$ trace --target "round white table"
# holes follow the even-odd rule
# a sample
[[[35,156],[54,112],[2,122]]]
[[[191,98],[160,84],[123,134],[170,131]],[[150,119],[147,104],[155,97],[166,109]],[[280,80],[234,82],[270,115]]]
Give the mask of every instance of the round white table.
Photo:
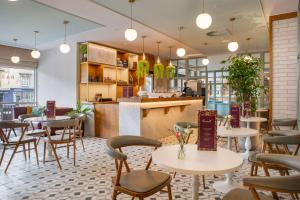
[[[242,154],[244,159],[248,159],[249,155],[249,152],[252,146],[250,137],[252,136],[256,136],[258,134],[258,130],[254,129],[246,128],[243,127],[239,128],[234,128],[228,129],[224,126],[218,126],[217,129],[217,135],[221,137],[228,137],[228,143],[227,141],[228,149],[232,148],[231,147],[231,137],[246,137],[245,146],[246,151],[243,153]]]
[[[164,146],[154,151],[152,155],[153,162],[157,164],[170,170],[183,173],[188,174],[193,176],[193,195],[192,193],[193,200],[199,199],[199,175],[222,175],[227,173],[225,181],[219,181],[222,183],[214,185],[216,190],[222,192],[226,192],[236,187],[233,183],[232,178],[232,173],[241,167],[243,163],[243,159],[241,155],[229,150],[219,147],[217,151],[197,151],[197,145],[193,144],[185,144],[185,154],[186,156],[184,160],[179,160],[177,156],[179,145]]]
[[[24,121],[31,122],[39,123],[43,123],[53,121],[57,121],[71,119],[71,117],[67,116],[56,116],[52,118],[49,118],[45,116],[42,116],[38,117],[33,117],[25,119]],[[48,152],[46,156],[45,161],[48,162],[56,161],[56,160],[52,153],[52,149],[51,149],[50,145],[47,145],[47,152]]]
[[[250,128],[250,123],[253,122],[259,123],[264,122],[268,121],[267,120],[267,118],[257,117],[248,117],[250,118],[241,117],[240,121],[242,122],[246,122],[247,124],[247,128]]]

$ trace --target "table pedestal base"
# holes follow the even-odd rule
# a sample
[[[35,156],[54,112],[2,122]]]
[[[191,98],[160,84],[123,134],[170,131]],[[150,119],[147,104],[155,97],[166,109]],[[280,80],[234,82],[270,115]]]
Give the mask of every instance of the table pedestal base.
[[[192,180],[192,190],[193,188],[192,199],[194,200],[198,200],[199,198],[199,185],[200,187],[199,179],[199,175],[193,175]]]
[[[213,184],[213,188],[214,187],[216,191],[223,193],[226,193],[233,189],[238,188],[242,188],[242,185],[237,183],[233,182],[232,178],[233,174],[231,173],[227,174],[225,174],[226,177],[224,181],[218,181]]]

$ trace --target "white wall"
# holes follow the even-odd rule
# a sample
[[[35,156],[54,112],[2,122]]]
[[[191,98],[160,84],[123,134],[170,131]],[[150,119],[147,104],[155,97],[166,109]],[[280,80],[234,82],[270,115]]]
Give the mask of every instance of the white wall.
[[[47,100],[55,100],[58,107],[75,107],[77,99],[77,90],[76,86],[77,80],[77,45],[78,44],[74,43],[70,45],[72,50],[67,54],[63,54],[59,51],[59,47],[47,50],[41,52],[41,56],[38,67],[37,72],[37,91],[38,103],[44,106]]]
[[[292,18],[290,19],[279,20],[277,21],[273,21],[273,74],[273,119],[280,118],[297,118],[297,97],[297,79],[298,81],[297,72],[298,68],[297,59],[297,18]]]

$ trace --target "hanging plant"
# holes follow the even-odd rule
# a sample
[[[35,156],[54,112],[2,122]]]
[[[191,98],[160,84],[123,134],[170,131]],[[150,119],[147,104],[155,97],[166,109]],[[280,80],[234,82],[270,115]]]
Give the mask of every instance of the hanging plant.
[[[165,77],[164,76],[164,65],[160,63],[156,63],[154,66],[154,76],[156,79],[161,78]]]
[[[168,65],[170,66],[166,66],[166,73],[165,74],[167,79],[173,79],[175,76],[175,67],[172,65]]]
[[[150,67],[149,66],[149,62],[145,60],[140,60],[139,62],[138,60],[137,71],[137,76],[139,80],[140,78],[148,76]]]

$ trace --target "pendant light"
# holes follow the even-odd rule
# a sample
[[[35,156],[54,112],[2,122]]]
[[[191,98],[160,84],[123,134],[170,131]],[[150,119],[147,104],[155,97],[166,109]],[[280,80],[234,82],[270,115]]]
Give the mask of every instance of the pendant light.
[[[160,54],[160,43],[162,42],[158,41],[157,42],[157,53],[158,51],[157,58],[157,62],[159,65],[160,61],[160,56],[159,58]]]
[[[34,37],[35,41],[34,48],[31,52],[31,54],[32,58],[36,59],[40,58],[40,54],[41,55],[39,51],[38,51],[36,47],[37,41],[37,33],[38,35],[39,31],[34,31]]]
[[[169,57],[170,61],[169,62],[169,66],[172,66],[171,58],[172,54],[172,48],[174,47],[170,46],[168,47],[169,49]]]
[[[134,0],[129,0],[130,6],[130,11],[131,9],[130,16],[130,28],[128,28],[125,32],[125,39],[129,41],[134,41],[137,37],[137,32],[136,30],[132,28],[132,9],[133,3],[136,1]]]
[[[249,41],[252,39],[249,37],[247,38],[246,39],[247,43],[246,56],[245,55],[244,60],[246,60],[251,61],[252,59],[251,55],[250,54],[249,52],[248,54],[249,45]]]
[[[238,42],[236,41],[230,41],[228,44],[228,50],[232,52],[234,52],[238,50],[239,46]],[[236,19],[237,18],[231,18],[230,20],[232,24],[232,31],[231,29],[232,33],[232,37],[233,35],[233,24]]]
[[[64,35],[64,40],[63,44],[60,45],[60,49],[61,53],[65,54],[69,53],[70,49],[70,47],[66,42],[67,25],[69,24],[69,21],[64,21],[63,23],[65,28]]]
[[[144,42],[144,41],[146,37],[144,34],[142,37],[143,45],[142,43],[143,47],[142,52],[143,50],[142,59],[145,60],[146,60],[145,51],[144,45],[145,47]]]
[[[185,56],[186,52],[187,51],[183,48],[182,47],[178,48],[176,52],[177,54],[177,56],[181,57]],[[184,27],[182,26],[181,26],[178,28],[179,32],[179,40],[181,43],[181,31],[182,31]]]
[[[205,13],[204,6],[204,0],[202,0],[203,2],[202,9],[202,13],[197,16],[196,21],[197,26],[201,29],[206,29],[210,27],[212,23],[212,17],[209,15],[211,14]]]
[[[16,55],[17,46],[16,48],[18,39],[14,38],[13,40],[14,42],[14,46],[15,50],[14,48],[14,53],[12,57],[11,58],[11,62],[15,63],[16,64],[20,62],[20,57]]]
[[[207,66],[209,63],[210,62],[208,58],[204,58],[203,60],[202,58],[202,64],[205,66]]]

